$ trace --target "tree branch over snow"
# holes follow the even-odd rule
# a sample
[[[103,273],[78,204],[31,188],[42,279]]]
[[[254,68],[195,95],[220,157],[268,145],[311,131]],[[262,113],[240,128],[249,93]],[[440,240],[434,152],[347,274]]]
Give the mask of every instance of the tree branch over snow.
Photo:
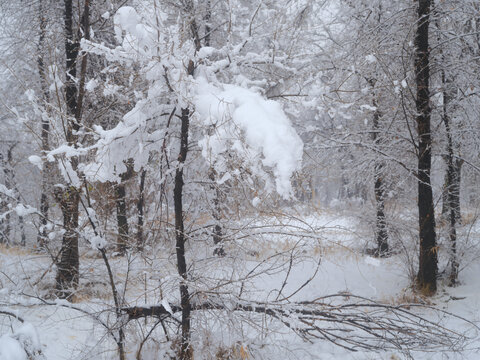
[[[455,351],[461,349],[470,337],[465,333],[460,333],[442,326],[440,322],[430,320],[415,313],[413,309],[422,308],[441,318],[455,318],[471,326],[476,332],[479,328],[468,320],[428,305],[412,304],[391,305],[379,303],[369,299],[349,294],[336,294],[309,301],[293,302],[278,301],[270,303],[240,300],[236,303],[226,302],[214,302],[192,303],[191,311],[225,311],[230,313],[239,312],[263,315],[279,321],[305,341],[325,340],[351,351],[365,350],[372,351],[398,350],[407,352],[414,351]],[[168,309],[161,305],[146,307],[128,307],[121,310],[132,320],[151,316],[163,319],[172,317],[183,309],[178,305],[170,305]]]

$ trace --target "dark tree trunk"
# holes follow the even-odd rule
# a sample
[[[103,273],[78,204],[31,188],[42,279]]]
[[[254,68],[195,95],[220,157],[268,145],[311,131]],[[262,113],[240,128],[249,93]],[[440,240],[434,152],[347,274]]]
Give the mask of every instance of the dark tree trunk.
[[[122,180],[119,184],[115,184],[115,190],[117,222],[117,229],[118,233],[117,238],[117,251],[121,254],[125,254],[128,247],[129,230],[127,214],[126,197],[126,193],[125,184]]]
[[[183,185],[184,187],[183,173],[184,167],[188,151],[188,142],[190,114],[189,107],[181,109],[181,120],[180,149],[178,157],[178,162],[175,176],[174,195],[175,228],[176,232],[176,242],[177,270],[182,280],[179,287],[182,312],[181,329],[182,327],[182,335],[180,351],[180,360],[193,360],[193,349],[190,343],[191,333],[191,306],[188,285],[188,276],[185,249],[186,239],[184,229],[183,198]],[[194,16],[194,5],[192,0],[187,0],[184,4],[184,12],[189,16],[191,34],[195,44],[195,49],[197,53],[201,47],[201,43],[197,27]],[[190,60],[187,67],[187,76],[194,76],[195,64],[193,60]]]
[[[385,194],[382,176],[383,164],[375,163],[374,188],[376,204],[376,226],[375,237],[377,245],[377,256],[383,256],[387,255],[389,250],[388,241],[388,235],[386,219],[384,208],[385,206]]]
[[[14,166],[13,157],[13,152],[14,148],[18,143],[13,141],[7,151],[7,157],[6,161],[1,153],[0,156],[0,164],[3,168],[5,179],[5,186],[9,189],[14,190],[15,194],[16,201],[20,202],[21,198],[20,193],[16,185]],[[4,220],[0,221],[1,226],[0,231],[0,243],[13,244],[15,240],[11,237],[12,233],[11,217],[8,212]],[[20,244],[24,246],[26,242],[26,238],[24,222],[23,216],[18,216],[18,222],[20,230],[21,238]],[[5,207],[4,211],[10,212],[12,210],[6,206]]]
[[[177,264],[178,272],[182,279],[180,286],[180,292],[182,312],[182,340],[180,352],[180,360],[186,360],[193,359],[193,352],[190,343],[190,314],[191,310],[189,293],[187,281],[188,281],[187,268],[185,252],[185,244],[186,240],[184,232],[183,203],[183,168],[186,158],[188,150],[188,141],[189,121],[190,113],[188,108],[184,108],[181,114],[181,137],[180,150],[178,158],[178,164],[175,177],[174,196],[175,225],[176,233],[176,246]]]
[[[462,223],[461,214],[460,196],[461,176],[461,169],[464,162],[460,159],[455,159],[455,146],[453,146],[453,151],[449,154],[448,143],[447,146],[447,156],[445,156],[445,160],[447,167],[445,174],[442,197],[442,217],[447,219],[449,216],[451,206],[454,210],[457,225]],[[450,155],[452,158],[452,163],[449,171],[449,167]],[[453,138],[453,134],[447,135],[447,141],[449,136]],[[449,200],[449,195],[452,198]]]
[[[452,191],[451,189],[453,199],[452,200],[452,207],[454,208],[457,225],[462,223],[460,197],[461,175],[461,171],[463,163],[463,160],[459,159],[454,160],[454,168],[455,170],[453,178]]]
[[[40,207],[40,214],[41,214],[39,230],[37,236],[37,244],[40,249],[45,247],[48,240],[46,226],[48,222],[48,218],[49,202],[48,198],[49,184],[50,162],[45,162],[42,172]],[[43,0],[39,0],[39,20],[40,26],[38,47],[37,48],[38,55],[37,64],[40,80],[43,98],[45,104],[49,104],[50,100],[49,93],[45,71],[44,55],[45,47],[46,17],[45,10],[43,6]],[[47,152],[49,149],[49,135],[50,127],[49,118],[43,117],[41,121],[41,138],[42,142],[41,149],[43,153]]]
[[[416,118],[418,135],[418,197],[420,252],[419,257],[419,270],[417,278],[417,283],[421,291],[427,295],[435,294],[437,287],[437,250],[433,198],[430,175],[431,171],[431,148],[432,144],[431,129],[431,116],[429,82],[430,75],[429,70],[429,20],[431,0],[418,0],[418,25],[415,38],[415,70],[417,91],[416,96],[416,109],[418,114]]]
[[[77,289],[79,278],[79,262],[78,239],[78,213],[79,195],[78,191],[75,187],[71,186],[66,190],[60,188],[56,195],[63,214],[63,221],[65,232],[63,236],[62,246],[60,254],[60,260],[57,265],[56,286],[57,293],[60,298],[69,298],[72,294],[72,289]]]
[[[385,256],[388,252],[389,248],[388,243],[388,233],[385,212],[385,192],[383,180],[383,168],[384,166],[381,161],[377,159],[374,164],[374,189],[376,208],[376,215],[375,238],[377,246],[376,252],[377,256]],[[372,138],[375,146],[380,145],[379,130],[379,122],[381,118],[381,113],[378,107],[378,103],[374,97],[373,105],[376,109],[373,115],[373,127]],[[369,80],[370,85],[374,88],[376,80]]]
[[[13,158],[13,150],[17,143],[14,143],[9,149],[7,153],[7,165],[5,174],[7,179],[6,184],[7,188],[13,188],[15,190],[17,201],[20,202],[20,193],[16,185],[17,181],[15,180],[15,176]],[[20,229],[21,237],[20,245],[25,247],[26,242],[26,238],[24,222],[23,216],[18,216],[18,221]],[[10,220],[9,218],[8,228],[8,232],[10,235]]]
[[[209,47],[210,46],[211,28],[210,22],[211,18],[211,0],[206,0],[205,9],[205,14],[204,18],[205,22],[205,29],[204,42],[205,46]]]
[[[213,198],[212,205],[213,203],[212,212],[212,216],[214,221],[213,230],[213,240],[215,247],[214,254],[220,256],[225,256],[225,251],[223,247],[223,235],[221,223],[221,192],[216,183],[216,173],[214,169],[210,167],[209,174],[209,178],[211,181],[211,189],[213,192]]]
[[[116,206],[117,228],[117,250],[120,255],[125,255],[127,250],[130,246],[129,241],[129,229],[127,212],[126,189],[126,182],[134,176],[133,163],[132,159],[125,162],[127,171],[120,175],[120,183],[113,184],[115,195]]]
[[[80,193],[74,184],[69,183],[62,194],[56,194],[63,214],[65,233],[63,237],[60,260],[57,266],[56,287],[60,297],[67,298],[71,296],[71,289],[78,287],[79,273],[78,225]],[[65,45],[66,65],[65,96],[68,116],[66,132],[66,139],[68,144],[73,147],[77,146],[78,137],[77,132],[80,128],[84,92],[87,61],[87,55],[83,54],[81,65],[81,73],[78,90],[76,85],[77,67],[77,62],[80,48],[78,39],[74,39],[73,28],[73,7],[72,0],[64,0],[65,10]],[[83,14],[81,18],[81,25],[84,36],[88,41],[90,32],[89,17],[89,0],[85,0]],[[78,168],[78,157],[71,157],[71,168],[75,173]]]
[[[10,245],[12,241],[11,236],[11,219],[10,212],[11,210],[8,206],[8,202],[5,202],[2,211],[8,212],[4,219],[1,220],[0,239],[0,243]],[[12,171],[11,164],[8,159],[11,158],[12,148],[11,146],[7,152],[7,159],[4,158],[3,154],[0,153],[0,165],[3,169],[4,174],[5,178],[5,187],[11,190],[13,186],[12,177]]]
[[[137,203],[137,247],[140,250],[142,250],[144,246],[144,236],[143,232],[144,224],[144,194],[145,184],[146,170],[142,169],[140,177],[139,192],[139,197]]]
[[[25,225],[23,216],[19,216],[19,218],[18,218],[21,235],[20,245],[23,246],[27,245],[26,244],[26,240]]]

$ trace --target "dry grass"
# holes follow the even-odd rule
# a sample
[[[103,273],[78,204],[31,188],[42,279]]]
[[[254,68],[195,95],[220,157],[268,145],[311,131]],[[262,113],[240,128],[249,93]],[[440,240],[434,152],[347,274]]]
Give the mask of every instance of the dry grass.
[[[477,212],[467,212],[462,214],[462,224],[465,225],[469,225],[473,224],[477,221],[479,217],[479,213]]]
[[[397,296],[392,296],[380,299],[379,301],[380,303],[389,304],[395,306],[407,304],[434,305],[431,301],[428,296],[424,295],[421,293],[416,292],[411,288],[407,288],[402,293]]]
[[[34,249],[27,247],[15,245],[11,246],[9,246],[5,244],[0,244],[0,253],[7,255],[19,256],[34,255],[36,254]]]
[[[235,344],[229,347],[219,347],[216,353],[215,358],[218,360],[246,360],[251,358],[248,348],[240,343]]]

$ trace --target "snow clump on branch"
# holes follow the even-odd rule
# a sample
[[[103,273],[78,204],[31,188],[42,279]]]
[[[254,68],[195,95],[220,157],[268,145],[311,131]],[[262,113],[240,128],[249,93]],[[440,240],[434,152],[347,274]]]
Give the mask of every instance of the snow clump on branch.
[[[286,199],[292,196],[292,189],[290,179],[294,172],[300,169],[303,151],[303,143],[279,104],[274,101],[265,99],[259,94],[249,89],[227,84],[215,86],[203,78],[198,78],[197,94],[194,101],[196,110],[203,125],[214,128],[213,132],[199,141],[203,156],[215,166],[217,171],[222,171],[219,159],[220,155],[228,150],[234,151],[255,170],[259,170],[253,160],[261,157],[262,165],[273,169],[277,193]],[[244,140],[239,142],[237,127],[243,134]]]

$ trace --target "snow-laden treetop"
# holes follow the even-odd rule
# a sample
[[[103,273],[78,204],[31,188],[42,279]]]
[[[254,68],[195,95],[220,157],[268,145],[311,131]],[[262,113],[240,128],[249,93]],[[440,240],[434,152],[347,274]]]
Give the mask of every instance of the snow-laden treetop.
[[[118,181],[121,174],[126,171],[125,160],[133,158],[135,170],[139,170],[148,160],[148,151],[144,151],[146,143],[159,143],[166,133],[165,124],[160,122],[153,126],[146,120],[158,118],[161,112],[165,113],[167,106],[160,101],[169,87],[170,107],[189,107],[193,124],[204,130],[200,138],[190,140],[198,143],[209,166],[214,168],[220,178],[230,177],[232,169],[228,167],[225,157],[234,156],[243,168],[248,168],[250,172],[264,181],[267,191],[276,190],[284,199],[293,196],[290,179],[294,172],[300,169],[303,151],[303,143],[279,103],[265,98],[254,89],[220,82],[215,75],[224,59],[199,62],[216,51],[212,48],[206,48],[199,53],[194,50],[189,41],[183,43],[171,38],[173,32],[154,28],[143,23],[144,19],[131,7],[122,7],[115,16],[115,32],[122,45],[104,53],[109,60],[134,63],[144,69],[144,75],[149,87],[144,98],[139,99],[135,106],[115,128],[106,131],[97,125],[96,132],[98,136],[96,162],[82,167],[85,174],[91,178],[101,181]],[[196,60],[200,63],[193,77],[185,75],[185,64],[190,59]],[[101,47],[94,47],[92,51],[101,52]],[[274,187],[269,174],[273,174]],[[159,49],[172,49],[163,52]]]

